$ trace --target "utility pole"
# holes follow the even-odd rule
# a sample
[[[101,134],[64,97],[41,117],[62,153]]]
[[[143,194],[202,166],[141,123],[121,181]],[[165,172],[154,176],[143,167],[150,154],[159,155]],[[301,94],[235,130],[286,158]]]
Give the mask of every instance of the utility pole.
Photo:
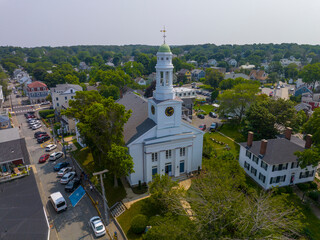
[[[104,206],[105,215],[106,219],[106,223],[108,226],[109,222],[109,216],[108,212],[109,208],[108,207],[106,198],[105,194],[105,190],[103,180],[103,174],[108,172],[110,170],[105,169],[105,170],[99,172],[93,173],[94,176],[99,175],[100,175],[100,179],[102,190]]]

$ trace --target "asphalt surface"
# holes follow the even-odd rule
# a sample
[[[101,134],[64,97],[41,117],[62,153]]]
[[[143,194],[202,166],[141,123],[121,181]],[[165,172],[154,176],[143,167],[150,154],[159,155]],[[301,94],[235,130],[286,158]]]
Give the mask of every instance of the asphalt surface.
[[[97,212],[88,196],[86,194],[75,207],[72,207],[70,200],[68,198],[70,194],[65,192],[64,185],[60,184],[59,179],[56,172],[53,171],[53,167],[57,162],[65,161],[65,159],[61,158],[53,162],[48,162],[41,164],[37,163],[40,156],[46,153],[44,147],[49,143],[42,144],[38,144],[33,133],[37,131],[48,130],[43,127],[35,131],[28,128],[28,125],[24,116],[25,115],[18,115],[17,119],[21,128],[20,130],[22,135],[26,140],[28,150],[30,154],[30,161],[34,170],[43,204],[46,208],[51,228],[51,235],[50,239],[82,239],[87,240],[96,239],[91,228],[88,223],[90,218],[98,215]],[[57,214],[48,199],[49,194],[60,191],[66,200],[68,207],[67,211]],[[106,235],[100,239],[108,239]],[[57,149],[50,152],[59,151],[62,149]],[[72,166],[71,160],[67,159],[71,166]]]

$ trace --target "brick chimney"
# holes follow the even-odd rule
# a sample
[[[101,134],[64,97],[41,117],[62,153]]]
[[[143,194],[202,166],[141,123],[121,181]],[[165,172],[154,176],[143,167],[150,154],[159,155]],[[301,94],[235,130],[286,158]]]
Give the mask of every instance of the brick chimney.
[[[285,131],[285,138],[289,140],[290,141],[291,140],[292,128],[288,127],[287,127]]]
[[[249,131],[248,134],[247,142],[247,146],[250,147],[252,146],[253,138],[253,134],[255,134],[251,131]]]
[[[262,140],[261,141],[260,154],[263,155],[267,154],[266,153],[267,145],[268,141],[264,139]]]
[[[311,134],[307,134],[305,140],[306,140],[305,145],[305,149],[307,149],[311,148],[312,142],[312,135]]]

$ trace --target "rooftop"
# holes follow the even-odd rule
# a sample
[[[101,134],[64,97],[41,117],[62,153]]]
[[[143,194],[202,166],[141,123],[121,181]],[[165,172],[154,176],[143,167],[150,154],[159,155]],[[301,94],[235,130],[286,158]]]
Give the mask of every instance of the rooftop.
[[[171,52],[170,47],[166,44],[164,44],[160,46],[158,52]]]
[[[82,91],[82,87],[78,85],[74,84],[57,84],[56,87],[50,89],[52,92],[52,90],[59,91],[66,91],[71,88],[76,89],[74,90]]]
[[[19,139],[20,139],[20,137],[18,128],[8,128],[10,129],[5,129],[1,130],[0,135],[0,143],[14,140]]]
[[[45,83],[38,81],[34,81],[36,82],[33,82],[29,84],[28,85],[29,88],[34,88],[43,87],[47,88],[47,85]]]

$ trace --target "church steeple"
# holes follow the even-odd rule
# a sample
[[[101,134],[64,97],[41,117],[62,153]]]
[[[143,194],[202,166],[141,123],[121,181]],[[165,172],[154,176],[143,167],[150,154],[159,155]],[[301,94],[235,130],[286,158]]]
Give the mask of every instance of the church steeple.
[[[154,98],[161,101],[165,100],[174,99],[173,82],[173,69],[174,67],[172,63],[172,54],[170,48],[166,43],[165,45],[165,41],[164,39],[164,44],[161,45],[157,53],[157,63],[155,69],[156,67],[156,89],[153,94]],[[165,30],[160,30],[165,33]],[[165,40],[165,36],[164,34],[164,38]]]

